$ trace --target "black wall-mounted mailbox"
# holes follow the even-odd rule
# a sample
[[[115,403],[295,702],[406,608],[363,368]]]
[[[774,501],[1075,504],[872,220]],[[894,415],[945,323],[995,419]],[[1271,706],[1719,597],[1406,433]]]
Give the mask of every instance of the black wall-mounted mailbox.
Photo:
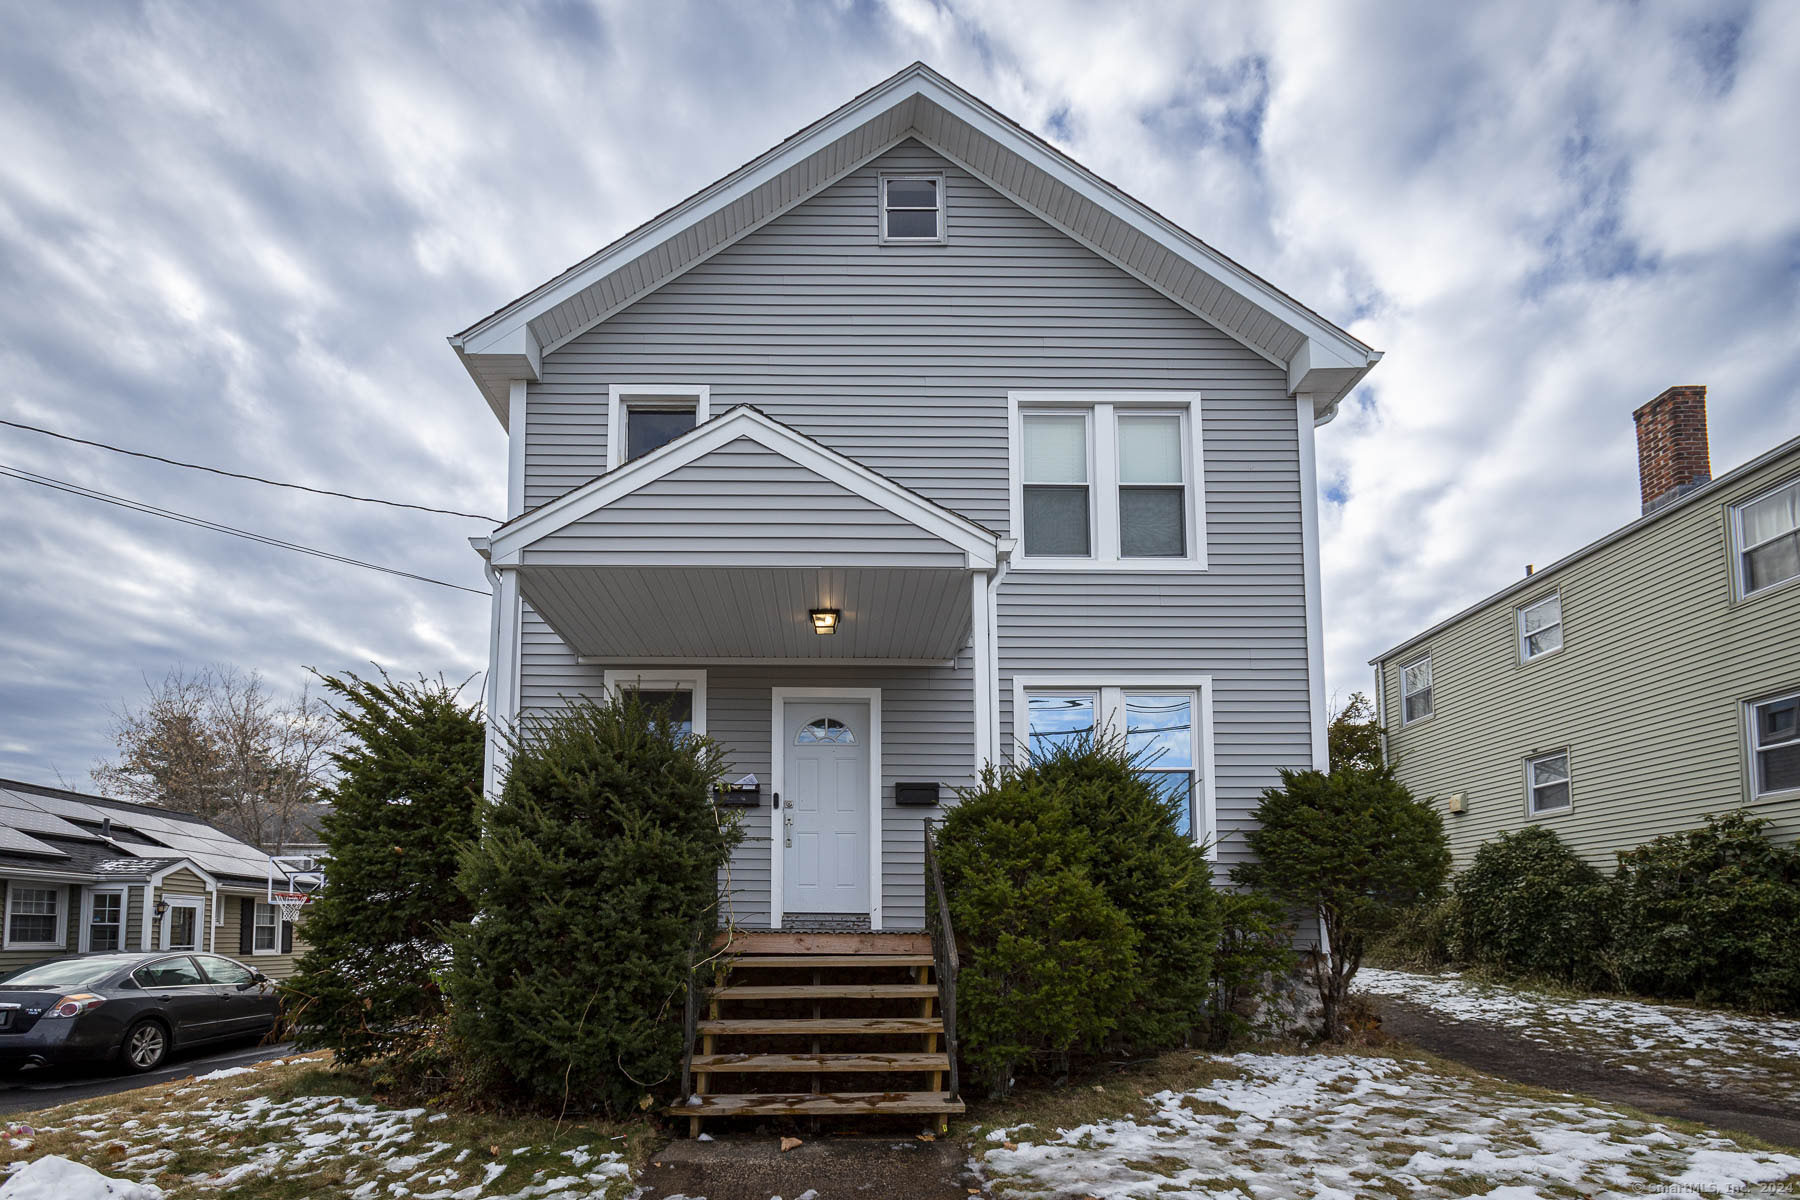
[[[713,788],[715,803],[718,807],[738,807],[747,808],[760,806],[760,785],[717,784]]]
[[[939,783],[934,782],[895,782],[895,801],[898,806],[936,806],[939,802]]]

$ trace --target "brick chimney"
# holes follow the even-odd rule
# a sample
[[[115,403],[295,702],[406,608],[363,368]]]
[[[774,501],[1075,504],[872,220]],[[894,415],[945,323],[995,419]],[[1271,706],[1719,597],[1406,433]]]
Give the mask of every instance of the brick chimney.
[[[1711,480],[1706,411],[1706,387],[1702,385],[1672,386],[1634,412],[1639,457],[1642,512],[1647,514]]]

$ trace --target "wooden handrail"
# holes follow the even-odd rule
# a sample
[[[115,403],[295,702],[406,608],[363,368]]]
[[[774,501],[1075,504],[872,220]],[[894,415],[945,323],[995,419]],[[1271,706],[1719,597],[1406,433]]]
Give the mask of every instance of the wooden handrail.
[[[959,1066],[958,1062],[956,988],[959,959],[948,901],[936,852],[933,821],[922,822],[927,883],[927,921],[932,940],[934,963],[940,995],[940,1003],[948,1065],[948,1094],[953,1097],[959,1095]]]

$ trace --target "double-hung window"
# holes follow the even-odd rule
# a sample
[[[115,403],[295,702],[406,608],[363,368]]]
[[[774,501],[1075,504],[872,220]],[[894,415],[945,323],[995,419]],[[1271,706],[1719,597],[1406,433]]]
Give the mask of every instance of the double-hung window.
[[[1025,755],[1038,760],[1064,750],[1079,751],[1099,739],[1122,740],[1137,770],[1168,806],[1181,832],[1197,841],[1208,841],[1215,835],[1205,788],[1202,717],[1206,684],[1146,682],[1143,686],[1114,686],[1103,682],[1071,687],[1027,678],[1015,681],[1015,703],[1021,719]]]
[[[889,244],[900,243],[937,244],[945,241],[944,185],[942,175],[883,175],[880,181],[880,241]]]
[[[1534,815],[1565,810],[1571,807],[1571,778],[1568,752],[1563,752],[1528,758],[1525,765],[1529,812]]]
[[[280,913],[275,905],[261,901],[254,902],[252,950],[256,954],[270,954],[279,953],[281,944]]]
[[[1013,460],[1012,526],[1022,545],[1013,565],[1023,568],[1065,569],[1099,567],[1128,570],[1202,570],[1205,566],[1203,499],[1200,477],[1199,401],[1192,393],[1120,392],[1071,393],[1021,392],[1010,395]]]
[[[94,953],[118,951],[123,948],[125,895],[121,890],[92,891],[88,897],[83,949]]]
[[[1749,710],[1752,792],[1757,797],[1800,790],[1800,691],[1752,703]]]
[[[1559,593],[1553,592],[1548,596],[1517,609],[1517,631],[1520,661],[1528,662],[1559,650],[1563,646],[1562,613]]]
[[[665,672],[661,671],[607,670],[604,674],[605,689],[609,696],[627,692],[634,692],[644,706],[667,717],[681,735],[706,734],[706,672],[700,671]]]
[[[1428,654],[1401,666],[1402,726],[1433,715],[1432,669],[1431,658]]]
[[[609,389],[608,468],[615,468],[651,452],[691,431],[709,417],[710,389],[704,385],[647,384],[643,385],[612,385]]]
[[[63,888],[13,882],[6,885],[7,896],[4,944],[6,949],[63,949]]]
[[[1739,594],[1746,597],[1800,577],[1800,479],[1796,479],[1734,509]]]

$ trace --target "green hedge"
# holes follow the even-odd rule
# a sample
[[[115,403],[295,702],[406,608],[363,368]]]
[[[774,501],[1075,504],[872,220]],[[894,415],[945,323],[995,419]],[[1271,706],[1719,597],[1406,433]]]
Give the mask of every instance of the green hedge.
[[[1607,879],[1568,848],[1555,833],[1541,826],[1532,826],[1483,844],[1455,882],[1457,942],[1468,961],[1515,975],[1536,974],[1584,987],[1616,982],[1610,960],[1613,902]]]

